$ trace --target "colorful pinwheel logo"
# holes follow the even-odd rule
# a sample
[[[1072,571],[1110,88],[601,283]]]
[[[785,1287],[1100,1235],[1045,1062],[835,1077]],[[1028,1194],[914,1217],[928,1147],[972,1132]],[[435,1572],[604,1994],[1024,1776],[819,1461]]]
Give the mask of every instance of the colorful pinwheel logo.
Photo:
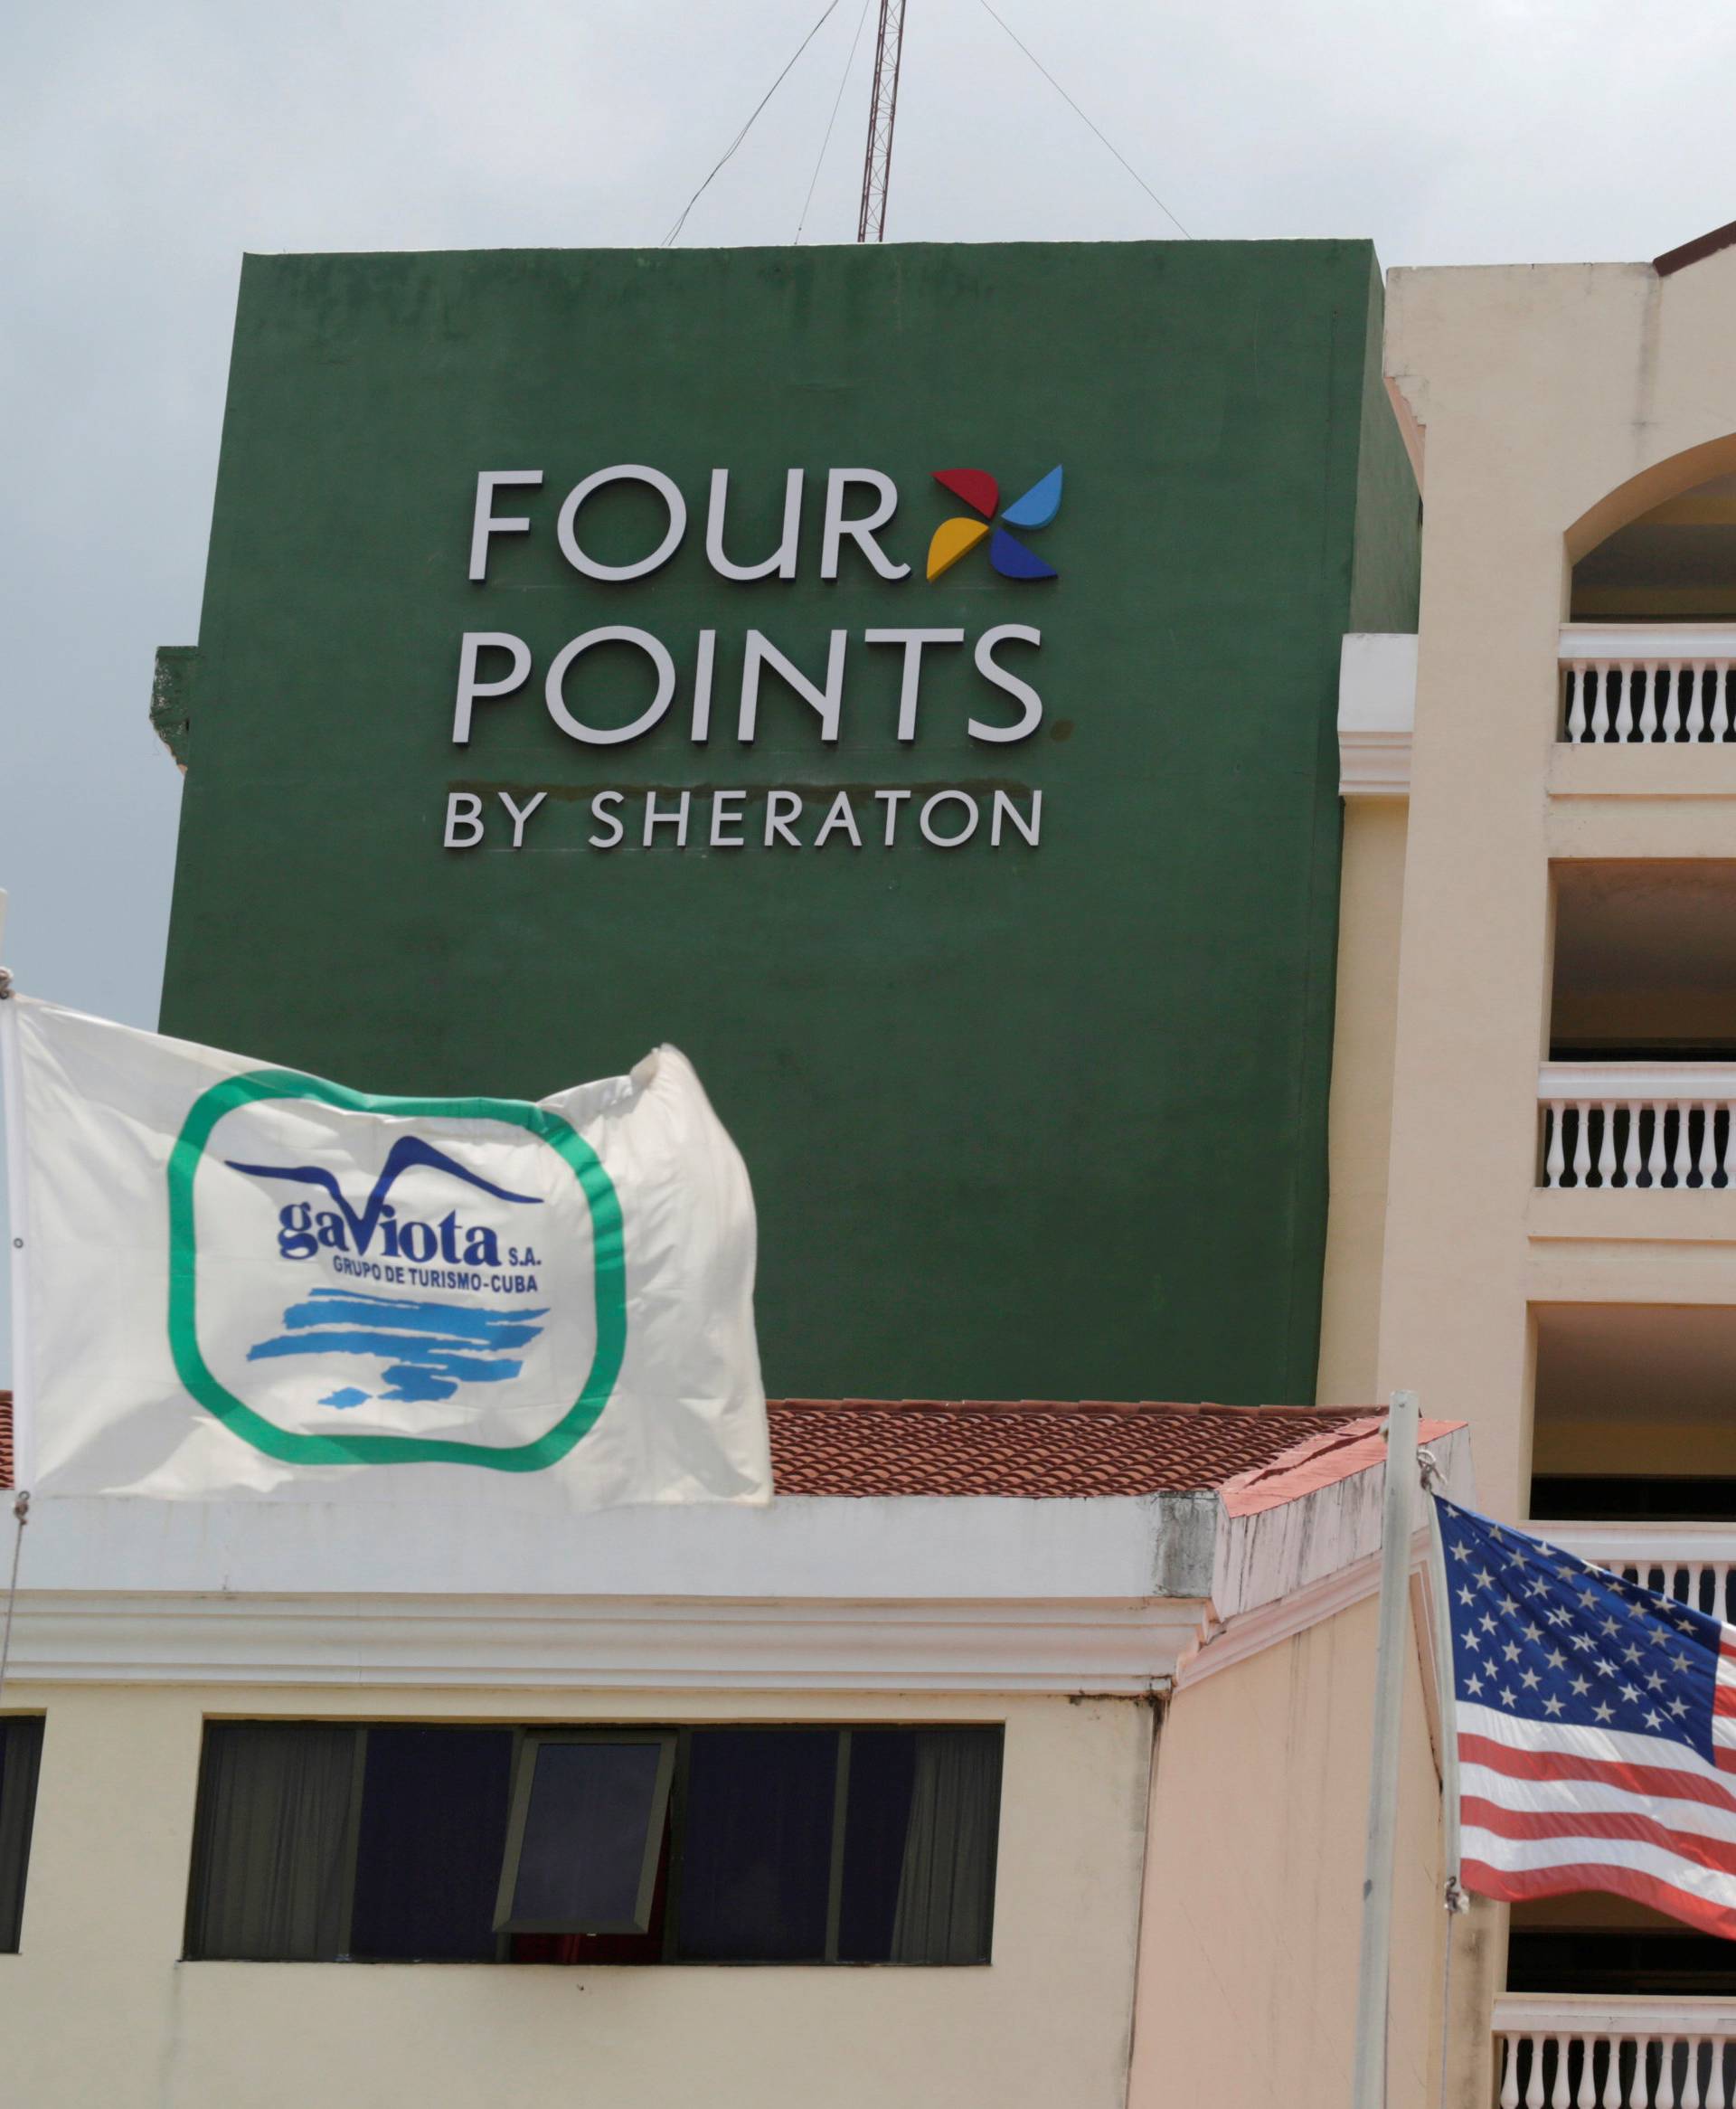
[[[992,534],[988,556],[995,570],[1007,578],[1024,581],[1052,579],[1058,575],[1054,569],[1025,548],[1008,528],[1033,531],[1048,526],[1058,512],[1062,492],[1062,468],[1058,465],[1005,509],[998,525],[994,522],[999,501],[999,487],[994,476],[977,469],[956,468],[933,472],[934,479],[982,517],[954,516],[941,523],[931,538],[927,561],[927,579],[932,582]]]

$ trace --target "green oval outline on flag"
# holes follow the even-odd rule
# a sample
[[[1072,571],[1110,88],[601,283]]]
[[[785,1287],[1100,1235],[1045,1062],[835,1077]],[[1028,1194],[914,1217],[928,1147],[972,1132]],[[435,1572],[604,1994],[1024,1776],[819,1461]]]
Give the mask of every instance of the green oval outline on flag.
[[[529,1102],[490,1099],[419,1099],[367,1094],[295,1072],[266,1069],[244,1073],[210,1087],[193,1103],[167,1164],[169,1243],[168,1338],[177,1373],[189,1393],[235,1433],[268,1456],[296,1464],[458,1463],[512,1472],[541,1471],[561,1461],[596,1423],[613,1393],[624,1356],[627,1335],[623,1219],[618,1195],[595,1151],[561,1116]],[[376,1434],[347,1436],[297,1433],[278,1427],[218,1383],[205,1363],[197,1340],[193,1180],[211,1133],[223,1114],[241,1106],[270,1098],[309,1099],[337,1108],[410,1119],[492,1119],[520,1126],[556,1150],[572,1170],[589,1206],[593,1237],[597,1338],[591,1367],[580,1395],[556,1424],[529,1442],[506,1449],[451,1439]]]

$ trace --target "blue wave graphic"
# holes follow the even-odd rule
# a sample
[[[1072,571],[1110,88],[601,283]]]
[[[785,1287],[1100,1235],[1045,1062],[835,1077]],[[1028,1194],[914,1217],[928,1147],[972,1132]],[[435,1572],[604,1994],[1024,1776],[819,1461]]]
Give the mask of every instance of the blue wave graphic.
[[[451,1397],[460,1383],[499,1383],[519,1375],[523,1361],[505,1350],[525,1347],[540,1336],[547,1308],[505,1310],[395,1297],[356,1291],[316,1287],[307,1300],[288,1306],[283,1316],[284,1331],[250,1348],[249,1361],[311,1355],[355,1355],[378,1357],[387,1365],[381,1373],[389,1388],[376,1395],[395,1403],[431,1403]],[[321,1401],[341,1410],[364,1404],[370,1393],[344,1386]]]

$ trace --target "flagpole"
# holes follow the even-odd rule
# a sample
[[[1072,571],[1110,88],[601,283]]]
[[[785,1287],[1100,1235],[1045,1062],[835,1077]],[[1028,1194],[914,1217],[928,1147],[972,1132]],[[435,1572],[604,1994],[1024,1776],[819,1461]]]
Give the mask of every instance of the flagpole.
[[[29,1312],[25,1284],[27,1223],[22,1075],[18,1054],[12,977],[0,964],[0,1119],[5,1140],[7,1199],[10,1222],[10,1263],[14,1479],[15,1490],[27,1490],[34,1461],[30,1426]],[[7,895],[0,889],[0,947],[4,944]]]
[[[1424,1501],[1429,1535],[1430,1586],[1436,1681],[1441,1721],[1440,1753],[1445,1897],[1450,1910],[1467,1908],[1460,1885],[1460,1826],[1459,1783],[1448,1581],[1436,1493],[1440,1474],[1430,1452],[1422,1452]]]
[[[1386,1432],[1387,1453],[1382,1516],[1381,1587],[1354,2076],[1353,2109],[1384,2109],[1388,1992],[1400,1771],[1401,1716],[1419,1418],[1417,1395],[1399,1390],[1391,1396]]]

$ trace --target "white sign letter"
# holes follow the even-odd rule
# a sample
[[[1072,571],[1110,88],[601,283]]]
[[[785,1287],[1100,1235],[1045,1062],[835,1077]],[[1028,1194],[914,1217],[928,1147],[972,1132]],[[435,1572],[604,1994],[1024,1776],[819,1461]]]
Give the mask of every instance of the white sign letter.
[[[483,839],[484,827],[481,818],[482,803],[478,794],[455,791],[448,794],[443,847],[462,849],[473,846]],[[458,831],[461,827],[470,831],[461,837]]]
[[[908,576],[910,564],[891,563],[879,549],[873,531],[889,522],[898,504],[898,490],[891,478],[875,470],[865,468],[833,468],[828,475],[822,550],[821,577],[826,581],[837,578],[840,543],[845,535],[854,540],[879,575],[890,581]],[[846,521],[842,515],[845,491],[852,483],[866,486],[876,493],[879,503],[866,517]]]
[[[821,719],[821,740],[835,743],[839,736],[846,630],[835,629],[831,632],[825,688],[816,687],[757,629],[748,630],[738,719],[738,735],[741,744],[752,743],[756,735],[759,682],[761,663],[769,666],[816,710]]]
[[[494,534],[528,532],[532,524],[527,516],[494,516],[492,510],[493,492],[499,487],[540,487],[544,478],[542,470],[478,472],[474,512],[468,576],[473,582],[486,580],[489,538]]]
[[[788,581],[797,575],[799,531],[805,472],[799,468],[788,471],[781,543],[769,557],[758,563],[741,565],[731,562],[723,549],[723,527],[727,506],[729,470],[717,468],[712,474],[706,534],[706,553],[713,570],[725,578],[748,582],[774,574]]]
[[[1002,670],[993,660],[994,647],[1004,638],[1041,646],[1041,631],[1026,626],[1007,623],[985,632],[976,641],[974,657],[976,668],[987,682],[1017,699],[1023,705],[1024,715],[1010,727],[995,727],[970,718],[966,728],[972,736],[990,743],[1010,743],[1033,733],[1043,716],[1043,699],[1031,686]]]
[[[513,822],[512,850],[517,850],[522,847],[524,827],[528,819],[546,799],[546,791],[536,791],[521,809],[510,793],[503,791],[497,794]]]
[[[452,728],[452,743],[466,744],[470,739],[473,701],[497,697],[513,692],[527,678],[533,658],[527,644],[512,633],[467,632],[462,637],[460,664]],[[477,657],[486,648],[503,648],[512,656],[512,669],[499,680],[484,682],[476,679]]]
[[[615,790],[608,790],[596,795],[590,801],[590,812],[594,821],[614,832],[607,836],[592,835],[588,838],[590,846],[602,850],[612,849],[624,839],[625,829],[618,816],[618,809],[624,799],[624,794]]]
[[[903,644],[904,657],[896,738],[902,742],[914,741],[916,734],[921,653],[925,644],[961,644],[966,637],[962,629],[875,629],[863,632],[866,644]]]
[[[588,744],[609,745],[622,743],[638,736],[659,722],[669,707],[675,689],[675,671],[671,655],[658,640],[641,630],[628,627],[606,627],[585,632],[564,646],[551,665],[545,681],[545,702],[554,722],[571,737]],[[572,662],[585,650],[603,642],[630,643],[644,650],[657,670],[657,690],[652,704],[640,716],[624,727],[599,729],[584,725],[567,709],[563,690],[565,676]]]
[[[684,502],[675,484],[661,471],[641,465],[621,465],[596,471],[572,488],[563,503],[557,525],[559,544],[569,563],[584,576],[608,582],[626,581],[643,576],[657,569],[673,553],[684,535],[687,520]],[[606,565],[587,556],[578,543],[575,530],[576,515],[582,502],[594,491],[617,481],[637,481],[649,485],[664,500],[670,520],[663,540],[648,557],[627,565]]]

